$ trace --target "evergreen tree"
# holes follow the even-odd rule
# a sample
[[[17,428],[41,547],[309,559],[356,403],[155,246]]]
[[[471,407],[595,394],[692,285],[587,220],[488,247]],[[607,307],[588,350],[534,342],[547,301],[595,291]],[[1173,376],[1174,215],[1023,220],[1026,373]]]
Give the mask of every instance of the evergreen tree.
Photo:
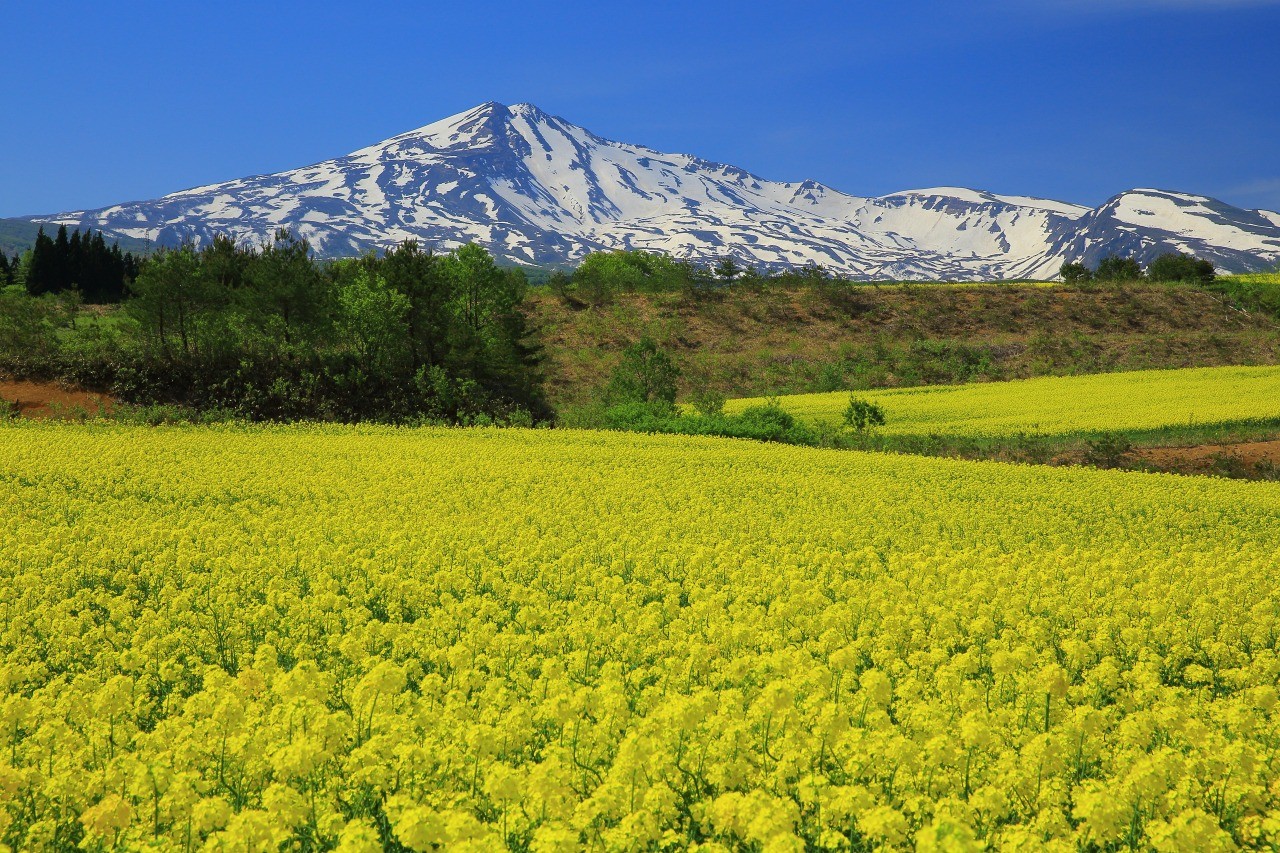
[[[82,246],[80,230],[77,228],[70,236],[67,242],[66,255],[63,261],[64,277],[58,292],[68,289],[78,287],[83,291],[85,282],[84,277],[87,257],[86,246]],[[65,229],[65,225],[58,233],[62,234]]]
[[[613,373],[605,393],[606,399],[610,405],[630,403],[650,404],[670,409],[676,400],[679,372],[669,355],[651,338],[646,336],[624,350],[621,361]]]
[[[278,339],[289,347],[311,340],[321,331],[330,307],[328,301],[329,292],[324,286],[318,271],[310,256],[309,243],[292,236],[286,229],[280,229],[272,241],[251,259],[244,271],[245,284],[239,300],[250,316],[269,337]]]
[[[13,283],[13,274],[8,257],[2,252],[0,252],[0,286],[7,286]]]
[[[67,229],[65,225],[60,225],[54,243],[54,251],[52,257],[52,270],[50,282],[50,292],[57,293],[67,289],[71,282],[71,257],[70,242]]]
[[[405,317],[408,329],[410,357],[414,371],[422,367],[442,364],[448,352],[450,320],[450,306],[453,296],[454,278],[448,274],[440,258],[430,251],[422,251],[415,240],[408,240],[386,253],[382,263],[382,273],[388,286],[405,297],[409,303]]]
[[[28,291],[33,297],[53,292],[53,283],[56,272],[55,247],[54,241],[46,235],[42,226],[37,235],[26,272],[26,285]]]

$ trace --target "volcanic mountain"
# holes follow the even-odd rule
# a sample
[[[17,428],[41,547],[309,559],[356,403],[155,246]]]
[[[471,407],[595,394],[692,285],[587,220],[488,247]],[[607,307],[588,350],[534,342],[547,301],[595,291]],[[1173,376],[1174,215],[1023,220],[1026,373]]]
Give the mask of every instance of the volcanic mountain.
[[[1108,254],[1134,255],[1145,263],[1164,251],[1183,250],[1211,260],[1223,271],[1267,269],[1280,262],[1280,213],[1241,209],[1204,196],[1152,189],[1130,189],[1095,209],[1065,202],[952,188],[919,189],[877,197],[852,196],[813,181],[781,182],[764,179],[737,167],[605,139],[532,105],[488,103],[338,158],[303,168],[189,189],[151,200],[30,218],[39,223],[93,227],[111,235],[169,245],[190,241],[199,245],[222,233],[240,242],[261,243],[282,226],[307,239],[320,257],[339,257],[385,248],[409,238],[439,250],[477,241],[505,262],[528,265],[571,265],[591,250],[642,249],[705,262],[729,256],[741,263],[769,268],[817,264],[859,279],[976,279],[1052,278],[1065,260],[1092,262]]]

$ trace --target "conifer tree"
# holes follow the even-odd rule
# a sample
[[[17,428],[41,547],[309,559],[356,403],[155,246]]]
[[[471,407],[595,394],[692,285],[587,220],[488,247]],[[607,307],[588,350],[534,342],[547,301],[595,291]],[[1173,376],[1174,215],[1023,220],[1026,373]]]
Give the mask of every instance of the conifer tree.
[[[33,296],[37,296],[52,292],[52,280],[55,273],[56,262],[54,257],[55,249],[54,241],[50,239],[41,226],[38,232],[31,254],[30,263],[27,270],[26,284],[28,292]]]

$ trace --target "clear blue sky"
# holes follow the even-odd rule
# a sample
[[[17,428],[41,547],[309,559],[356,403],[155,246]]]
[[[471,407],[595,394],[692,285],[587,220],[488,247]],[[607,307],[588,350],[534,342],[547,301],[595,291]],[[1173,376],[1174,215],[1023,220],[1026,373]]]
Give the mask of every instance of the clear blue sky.
[[[966,0],[962,2],[576,2],[540,3],[114,2],[3,3],[1,22],[0,217],[97,206],[325,160],[487,101],[531,102],[605,136],[730,163],[777,180],[814,178],[849,193],[877,194],[915,187],[958,185],[1094,204],[1133,186],[1199,191],[1247,207],[1280,207],[1280,2],[1264,0]]]

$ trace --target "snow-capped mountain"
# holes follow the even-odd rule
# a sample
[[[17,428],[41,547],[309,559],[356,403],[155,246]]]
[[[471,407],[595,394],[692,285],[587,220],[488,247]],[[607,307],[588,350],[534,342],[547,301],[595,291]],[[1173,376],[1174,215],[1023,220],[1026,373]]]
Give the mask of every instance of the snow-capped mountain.
[[[728,165],[608,140],[528,104],[486,104],[339,158],[303,168],[190,189],[153,200],[39,217],[35,221],[91,227],[160,244],[208,241],[215,233],[258,244],[283,226],[309,241],[318,254],[334,258],[390,246],[409,238],[442,250],[477,241],[503,260],[523,264],[573,264],[589,251],[617,248],[644,249],[707,262],[730,255],[742,263],[774,268],[814,263],[863,279],[973,279],[1052,278],[1064,260],[1094,261],[1111,252],[1137,256],[1144,262],[1169,249],[1187,250],[1233,272],[1267,268],[1280,262],[1280,213],[1243,210],[1206,197],[1146,189],[1125,192],[1096,209],[1049,200],[949,188],[917,190],[870,198],[851,196],[813,181],[775,182]]]

